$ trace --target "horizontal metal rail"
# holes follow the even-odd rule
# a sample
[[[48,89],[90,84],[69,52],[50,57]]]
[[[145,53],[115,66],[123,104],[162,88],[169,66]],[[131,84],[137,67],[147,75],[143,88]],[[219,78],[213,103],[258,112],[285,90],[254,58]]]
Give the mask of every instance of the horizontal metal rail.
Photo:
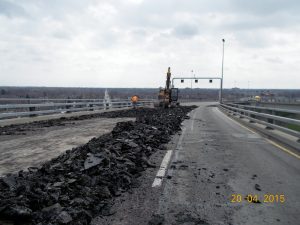
[[[296,137],[299,138],[300,138],[300,132],[295,131],[281,126],[266,122],[267,121],[258,120],[260,119],[253,118],[244,114],[242,114],[238,112],[233,112],[233,111],[228,109],[221,105],[222,109],[226,110],[227,112],[234,113],[238,114],[240,117],[244,117],[250,120],[264,125],[271,128],[279,130]]]
[[[116,100],[109,102],[100,102],[98,98],[97,102],[90,102],[92,101],[84,102],[77,102],[69,103],[71,102],[63,103],[53,103],[21,104],[10,104],[0,105],[0,109],[3,111],[0,114],[0,119],[8,118],[12,118],[26,116],[32,116],[48,114],[59,113],[64,113],[78,111],[89,111],[99,109],[120,108],[124,108],[132,106],[131,100]],[[140,100],[137,104],[138,106],[141,105],[153,104],[155,100]],[[46,109],[42,110],[39,108],[44,108],[47,107],[53,109]],[[18,109],[25,109],[20,112],[16,111]],[[10,110],[8,112],[3,110]]]
[[[48,98],[0,98],[0,101],[45,101],[43,102],[50,101],[103,101],[103,99],[70,99],[72,98],[68,99],[58,99],[60,98],[55,99],[51,98],[52,99]]]
[[[237,104],[230,103],[226,104],[234,107],[242,108],[246,109],[244,108],[254,109],[267,110],[272,111],[283,112],[295,114],[300,114],[300,111],[296,110],[285,109],[277,108],[273,108],[257,106],[242,105],[238,104]]]
[[[75,102],[73,103],[48,103],[30,104],[12,104],[0,105],[0,109],[9,109],[26,108],[35,107],[39,108],[44,107],[50,107],[67,106],[78,106],[83,105],[81,106],[94,105],[101,105],[105,104],[102,102],[85,102],[77,103],[79,102]],[[112,102],[110,103],[117,104],[123,104],[128,103],[130,102],[122,101],[118,101],[116,102]],[[138,101],[141,103],[147,103],[147,101]]]
[[[41,115],[57,113],[65,113],[70,112],[83,111],[87,110],[86,111],[93,109],[104,109],[104,107],[86,107],[84,108],[65,109],[49,110],[38,111],[24,112],[18,112],[2,113],[0,114],[0,118],[6,118],[19,117],[24,116],[37,115]]]
[[[263,113],[261,113],[249,110],[241,109],[237,107],[228,106],[228,105],[221,104],[223,107],[238,111],[253,115],[259,116],[264,118],[271,119],[278,121],[279,121],[290,124],[300,125],[300,120],[289,118],[279,116]]]
[[[273,104],[288,105],[298,105],[300,104],[300,100],[298,99],[293,99],[289,100],[281,100],[283,101],[278,100],[272,101],[268,101],[262,100],[257,103],[268,104]]]
[[[259,123],[271,128],[279,130],[296,137],[300,139],[300,132],[293,130],[288,128],[268,121],[264,121],[262,118],[266,119],[270,119],[274,121],[279,121],[283,123],[284,124],[290,124],[299,125],[300,127],[300,120],[285,117],[273,115],[265,113],[256,112],[251,110],[241,109],[241,105],[233,104],[220,104],[221,108],[233,113],[235,113],[242,117],[249,119],[251,121]],[[281,112],[286,112],[291,110],[283,110],[283,108]],[[252,115],[259,117],[257,118],[253,118]],[[234,105],[232,106],[229,105]],[[298,111],[297,114],[299,113]]]
[[[75,102],[73,103],[47,103],[29,104],[12,104],[0,105],[0,109],[12,109],[21,108],[38,107],[50,107],[67,106],[72,106],[89,105],[89,104],[96,105],[103,105],[103,102]]]

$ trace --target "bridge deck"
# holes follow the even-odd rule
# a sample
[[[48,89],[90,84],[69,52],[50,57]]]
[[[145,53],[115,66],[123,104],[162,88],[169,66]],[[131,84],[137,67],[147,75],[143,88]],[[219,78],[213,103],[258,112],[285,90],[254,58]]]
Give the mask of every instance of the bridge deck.
[[[148,168],[137,180],[134,189],[116,198],[109,216],[94,218],[91,224],[96,225],[104,224],[109,225],[173,224],[207,224],[211,225],[232,224],[239,225],[266,224],[298,224],[300,212],[300,168],[299,159],[279,146],[229,118],[210,103],[199,103],[199,107],[190,113],[190,119],[184,120],[182,134],[175,135],[172,140],[167,146],[167,151],[163,150],[155,152],[151,158],[151,163],[156,163],[157,168]],[[113,119],[99,118],[74,122],[61,127],[55,127],[36,130],[24,136],[0,136],[0,173],[11,172],[31,166],[38,165],[44,160],[51,158],[72,147],[85,143],[94,136],[98,136],[112,129],[116,122],[126,119]],[[253,196],[257,195],[260,203],[249,202],[244,198],[249,194]],[[264,200],[272,200],[271,195],[278,196],[278,203],[275,196],[272,202],[264,202]],[[279,195],[284,195],[284,202],[280,202]],[[241,195],[241,199],[232,197]]]
[[[152,219],[153,224],[160,224],[163,220],[165,224],[208,224],[212,225],[229,224],[298,224],[300,209],[300,165],[298,159],[275,146],[259,135],[243,127],[226,116],[215,107],[208,107],[208,103],[202,103],[199,108],[193,111],[190,119],[184,122],[184,129],[181,135],[174,138],[173,143],[169,144],[168,149],[172,151],[171,162],[161,185],[152,187],[158,168],[147,171],[140,181],[140,187],[136,189],[132,193],[120,198],[116,204],[114,216],[95,219],[92,224],[109,224],[113,225],[122,224],[146,224]],[[264,197],[271,195],[284,195],[285,203],[277,202],[270,203],[264,202]],[[248,194],[257,195],[261,203],[249,203],[245,198]],[[152,160],[160,164],[166,152],[159,152],[154,155]],[[242,195],[242,202],[231,202],[233,195]]]

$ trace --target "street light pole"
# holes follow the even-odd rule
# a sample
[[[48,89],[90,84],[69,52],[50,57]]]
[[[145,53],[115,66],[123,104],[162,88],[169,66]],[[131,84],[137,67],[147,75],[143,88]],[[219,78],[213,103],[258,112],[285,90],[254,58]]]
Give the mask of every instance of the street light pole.
[[[193,70],[191,70],[191,73],[193,77]],[[192,79],[191,81],[191,90],[192,88]]]
[[[222,57],[222,70],[221,79],[222,77],[221,82],[220,98],[220,103],[222,103],[223,93],[223,77],[224,63],[224,49],[225,39],[222,39],[223,44]]]

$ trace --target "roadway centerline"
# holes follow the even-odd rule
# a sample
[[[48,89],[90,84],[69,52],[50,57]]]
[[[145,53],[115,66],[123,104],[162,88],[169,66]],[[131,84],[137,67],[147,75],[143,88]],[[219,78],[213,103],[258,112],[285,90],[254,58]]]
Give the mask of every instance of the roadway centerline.
[[[168,168],[169,163],[172,157],[171,157],[173,153],[174,150],[172,149],[173,150],[168,150],[163,159],[159,169],[154,180],[152,184],[152,187],[160,187],[162,183],[164,177]],[[174,158],[176,162],[177,161],[178,155],[178,149],[179,151],[182,147],[182,144],[183,138],[186,132],[186,128],[184,126],[182,129],[182,132],[179,138],[178,142],[176,146],[176,150]],[[192,130],[193,124],[194,118],[195,120],[195,115],[196,113],[194,112],[193,118],[190,129]]]
[[[163,178],[165,175],[168,165],[172,155],[173,150],[168,150],[164,157],[160,167],[153,182],[152,187],[154,187],[161,186],[161,185]]]
[[[157,187],[161,186],[163,178],[165,175],[168,168],[169,163],[171,159],[172,154],[174,150],[172,149],[173,150],[168,150],[163,159],[159,169],[154,180],[152,184],[152,187]],[[178,142],[176,146],[175,160],[177,160],[178,156],[178,150],[182,148],[182,144],[183,138],[185,134],[186,130],[186,128],[184,128],[183,127],[181,136],[179,138]]]

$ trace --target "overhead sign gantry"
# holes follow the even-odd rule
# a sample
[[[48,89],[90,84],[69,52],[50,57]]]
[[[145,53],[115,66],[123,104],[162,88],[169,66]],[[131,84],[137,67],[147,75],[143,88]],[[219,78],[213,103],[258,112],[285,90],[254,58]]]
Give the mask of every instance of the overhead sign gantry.
[[[172,87],[174,87],[174,80],[180,80],[182,84],[183,82],[184,84],[184,80],[194,80],[196,84],[197,82],[198,84],[198,80],[209,80],[210,84],[211,82],[212,84],[213,80],[220,80],[220,84],[219,97],[219,101],[221,104],[222,100],[222,90],[223,92],[222,88],[223,84],[222,86],[223,81],[222,83],[222,77],[176,77],[172,78]]]

